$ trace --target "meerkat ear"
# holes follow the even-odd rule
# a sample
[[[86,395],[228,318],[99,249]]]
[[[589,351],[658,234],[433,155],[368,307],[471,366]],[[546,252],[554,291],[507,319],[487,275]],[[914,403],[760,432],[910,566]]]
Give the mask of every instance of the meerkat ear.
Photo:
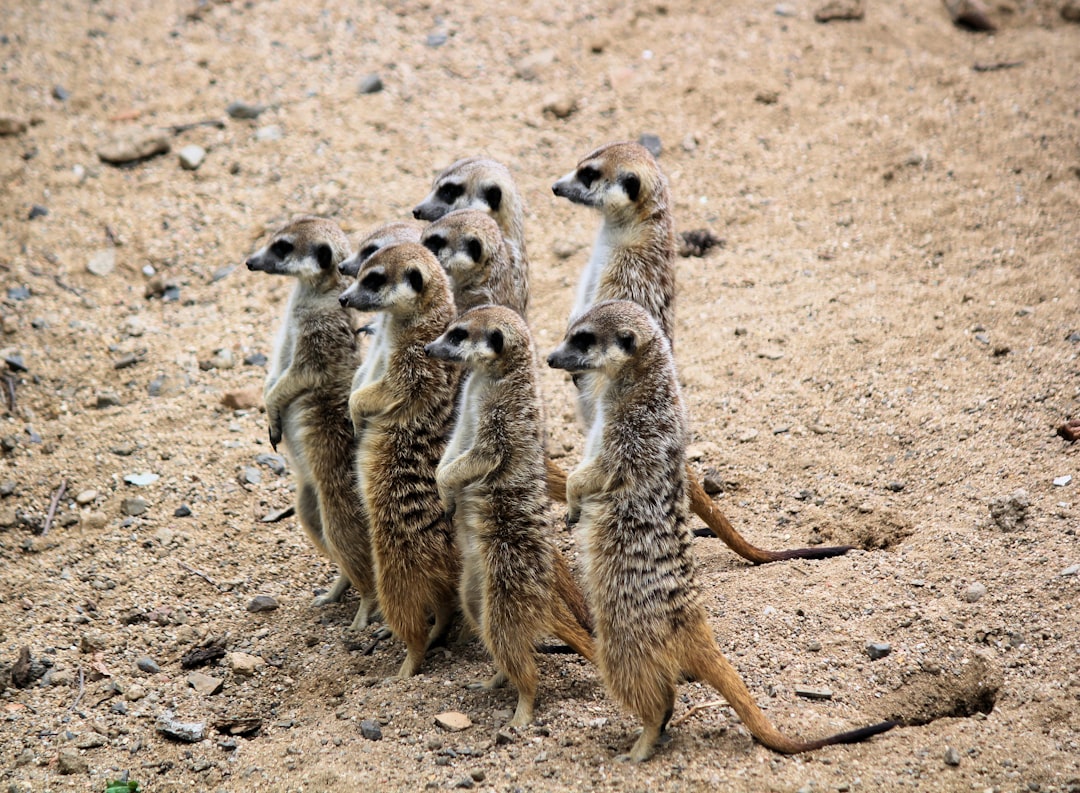
[[[488,186],[484,191],[484,198],[492,212],[498,212],[501,205],[502,195],[502,191],[500,187],[496,185]]]
[[[423,290],[424,282],[423,276],[419,270],[415,268],[409,268],[405,274],[410,285],[416,293],[420,294]]]
[[[637,345],[637,340],[635,335],[631,332],[621,332],[616,335],[616,342],[620,349],[628,355],[632,355],[636,351]]]
[[[471,238],[467,241],[466,246],[467,252],[474,262],[479,262],[483,253],[481,243],[476,238]]]
[[[494,329],[488,333],[488,343],[489,345],[496,355],[498,355],[502,353],[504,346],[504,337],[502,331],[498,329]]]
[[[333,254],[329,245],[321,244],[316,247],[315,252],[315,256],[320,268],[324,270],[328,269],[332,266],[333,258]]]
[[[624,190],[631,202],[636,202],[639,196],[641,184],[640,179],[636,174],[627,174],[620,180]]]

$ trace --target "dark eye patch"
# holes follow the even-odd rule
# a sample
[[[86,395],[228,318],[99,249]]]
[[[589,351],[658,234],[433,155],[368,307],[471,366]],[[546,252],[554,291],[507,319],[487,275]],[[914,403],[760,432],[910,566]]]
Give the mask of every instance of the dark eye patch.
[[[636,337],[631,333],[621,333],[616,335],[616,341],[618,345],[626,354],[631,355],[636,351]]]
[[[377,291],[383,287],[387,281],[385,273],[374,271],[367,274],[361,281],[361,285],[365,290],[372,291]]]
[[[577,177],[580,182],[587,188],[591,186],[601,176],[600,172],[596,168],[589,166],[585,166],[578,170]]]
[[[437,256],[439,252],[446,244],[446,240],[441,236],[436,234],[426,237],[423,241],[423,245],[430,251]]]
[[[333,253],[330,246],[324,244],[316,247],[315,252],[316,259],[319,264],[320,268],[325,270],[330,268],[333,263]]]
[[[460,327],[455,327],[449,331],[447,338],[450,343],[457,345],[462,343],[468,336],[468,331]]]
[[[596,344],[596,336],[592,332],[586,331],[579,331],[572,336],[569,341],[569,345],[580,352],[587,352],[590,348]]]
[[[498,329],[493,329],[488,334],[488,344],[496,355],[500,355],[502,353],[504,346],[504,337],[502,331]]]
[[[464,188],[461,184],[453,183],[445,183],[437,189],[436,195],[439,200],[447,204],[453,204],[464,192]]]
[[[501,188],[496,185],[485,187],[483,194],[486,202],[492,212],[498,212],[501,206],[502,192]]]
[[[406,271],[405,274],[413,290],[418,294],[422,292],[424,284],[423,274],[417,269],[411,268]]]
[[[627,174],[621,178],[620,182],[631,201],[637,201],[640,191],[641,184],[640,179],[636,174]]]
[[[360,250],[358,257],[360,262],[365,261],[380,249],[376,244],[369,244]]]
[[[270,252],[277,257],[282,259],[288,256],[295,249],[292,243],[284,239],[280,239],[273,243],[270,249]]]
[[[483,251],[481,243],[476,238],[469,238],[466,242],[466,250],[468,254],[473,261],[478,263],[482,257]]]

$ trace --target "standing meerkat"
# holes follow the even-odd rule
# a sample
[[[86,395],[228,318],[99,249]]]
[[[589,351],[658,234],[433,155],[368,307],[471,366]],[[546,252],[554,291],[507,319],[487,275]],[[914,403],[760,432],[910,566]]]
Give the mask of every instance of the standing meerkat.
[[[552,189],[555,195],[600,211],[603,218],[590,258],[580,279],[570,319],[571,323],[596,303],[606,300],[630,300],[642,306],[660,325],[670,344],[673,340],[674,322],[676,245],[668,182],[652,154],[636,142],[616,142],[600,147],[582,158],[575,169],[555,182]],[[693,469],[687,469],[692,509],[714,534],[739,555],[756,564],[794,558],[826,558],[846,553],[852,546],[822,547],[773,551],[757,548],[740,535],[706,494]],[[592,374],[580,373],[573,378],[578,386],[578,412],[585,427],[592,426],[595,401]],[[565,473],[549,462],[549,492],[558,499],[565,490]]]
[[[685,452],[687,429],[669,341],[659,324],[640,305],[627,301],[606,301],[590,309],[571,325],[563,342],[548,358],[549,365],[575,373],[590,373],[595,379],[596,409],[582,462],[567,479],[568,522],[574,525],[585,560],[586,592],[596,625],[597,664],[606,686],[616,699],[642,719],[645,728],[626,759],[646,761],[672,715],[677,684],[684,676],[708,682],[724,697],[757,740],[772,750],[792,754],[838,743],[857,742],[892,728],[895,722],[885,722],[806,743],[784,737],[765,717],[737,672],[719,650],[708,624],[695,579],[695,567],[687,521]]]
[[[338,296],[345,285],[337,269],[348,253],[348,242],[340,228],[330,220],[303,216],[277,231],[269,243],[246,260],[248,270],[295,277],[296,281],[280,328],[264,392],[271,444],[275,447],[283,439],[297,479],[297,515],[315,545],[337,563],[342,573],[332,591],[339,597],[351,581],[360,594],[360,603],[351,627],[361,630],[376,607],[375,589],[366,512],[357,498],[353,464],[356,444],[348,411],[349,386],[361,358],[354,331],[355,314],[339,305]],[[315,606],[329,601],[316,597]]]
[[[527,296],[528,290],[528,259],[524,231],[524,205],[518,188],[508,168],[492,158],[471,157],[456,161],[436,177],[429,195],[413,209],[414,218],[427,221],[436,221],[450,211],[460,209],[474,209],[488,213],[498,224],[507,246],[511,264]],[[519,312],[525,317],[527,305]]]
[[[507,306],[524,317],[527,313],[528,297],[528,273],[511,262],[507,245],[496,221],[487,213],[477,210],[466,209],[449,212],[428,226],[422,233],[422,243],[435,254],[451,281],[456,309],[461,314],[476,306],[488,304]]]
[[[395,221],[381,225],[361,239],[356,251],[343,260],[338,266],[339,273],[347,279],[354,278],[362,265],[368,258],[383,247],[404,242],[419,242],[422,227],[415,223]],[[384,351],[379,343],[378,323],[372,323],[355,330],[355,332],[365,332],[374,337],[374,342],[369,349],[363,363],[354,370],[350,392],[356,389],[366,373],[378,368],[385,359]],[[313,605],[320,606],[339,602],[350,585],[349,578],[342,573],[336,580],[329,591],[314,600]],[[351,627],[358,630],[363,628],[373,613],[368,613],[363,620],[359,612]],[[357,489],[359,492],[359,474],[357,474]]]
[[[435,472],[452,427],[459,374],[455,366],[426,356],[424,347],[440,336],[456,313],[445,274],[432,254],[418,243],[403,243],[381,249],[365,262],[357,276],[356,285],[341,296],[341,303],[364,312],[382,312],[385,321],[380,331],[386,343],[385,367],[351,394],[348,405],[354,426],[362,429],[357,457],[362,496],[368,512],[380,608],[394,634],[406,643],[407,655],[397,675],[402,679],[417,674],[430,641],[444,633],[454,611],[460,563],[450,520],[445,516],[436,485]],[[435,624],[429,633],[427,619],[434,613]]]
[[[590,621],[582,594],[566,562],[553,543],[545,476],[544,452],[534,347],[525,321],[511,309],[490,305],[477,307],[459,316],[439,339],[425,347],[429,356],[459,364],[468,371],[460,400],[457,423],[437,470],[437,485],[448,515],[453,515],[462,561],[460,597],[464,613],[496,662],[497,673],[485,686],[491,689],[508,679],[518,690],[517,708],[508,726],[521,727],[532,722],[538,679],[534,642],[542,636],[554,635],[590,661],[593,655]]]

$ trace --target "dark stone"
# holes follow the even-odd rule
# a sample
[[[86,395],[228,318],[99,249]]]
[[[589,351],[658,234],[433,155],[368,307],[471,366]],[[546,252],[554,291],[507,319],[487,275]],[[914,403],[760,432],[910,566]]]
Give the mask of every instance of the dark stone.
[[[639,137],[638,142],[648,150],[654,157],[659,158],[662,151],[662,144],[659,136],[651,133],[642,133]]]
[[[182,518],[191,516],[192,512],[189,506],[185,504],[181,504],[179,507],[174,510],[174,517]]]
[[[363,737],[369,740],[376,741],[383,739],[380,725],[375,720],[362,720],[360,724],[360,730]]]
[[[378,74],[370,74],[362,78],[358,86],[358,93],[364,95],[377,93],[382,91],[384,87],[383,81]]]
[[[70,92],[61,85],[55,85],[52,90],[52,96],[60,101],[67,101],[70,97]]]
[[[866,645],[866,650],[867,654],[871,660],[878,660],[885,657],[891,653],[891,645],[887,643],[877,642],[871,642]]]
[[[280,604],[272,597],[267,595],[258,595],[250,601],[247,607],[248,611],[254,613],[264,612],[276,610]]]
[[[250,366],[265,366],[268,360],[266,355],[262,353],[252,353],[243,359],[243,364]]]
[[[33,204],[28,215],[28,220],[33,220],[39,217],[43,217],[48,215],[49,211],[47,207],[37,204]]]
[[[241,101],[235,101],[226,106],[226,112],[231,118],[238,119],[255,119],[265,111],[266,107],[262,105],[252,104]]]
[[[443,32],[433,32],[428,35],[425,42],[428,47],[436,48],[445,44],[448,40],[447,34]]]
[[[8,298],[17,301],[23,301],[28,299],[32,296],[29,288],[23,285],[10,288],[7,293]]]
[[[148,674],[155,674],[161,671],[159,666],[151,657],[141,657],[136,662],[136,666],[139,670]]]
[[[254,459],[257,464],[267,468],[273,473],[279,476],[284,475],[287,471],[287,467],[286,462],[283,456],[276,454],[265,453],[259,455]]]

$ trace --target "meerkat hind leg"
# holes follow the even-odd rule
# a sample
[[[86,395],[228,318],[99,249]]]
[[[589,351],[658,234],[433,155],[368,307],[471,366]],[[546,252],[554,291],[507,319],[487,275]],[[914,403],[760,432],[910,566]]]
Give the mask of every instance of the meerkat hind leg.
[[[314,598],[312,602],[312,606],[319,607],[339,602],[351,585],[349,578],[343,574],[339,574],[337,578],[329,591]]]
[[[353,620],[348,629],[354,631],[361,631],[367,628],[373,614],[377,612],[377,600],[373,597],[369,595],[362,595],[355,615]]]

